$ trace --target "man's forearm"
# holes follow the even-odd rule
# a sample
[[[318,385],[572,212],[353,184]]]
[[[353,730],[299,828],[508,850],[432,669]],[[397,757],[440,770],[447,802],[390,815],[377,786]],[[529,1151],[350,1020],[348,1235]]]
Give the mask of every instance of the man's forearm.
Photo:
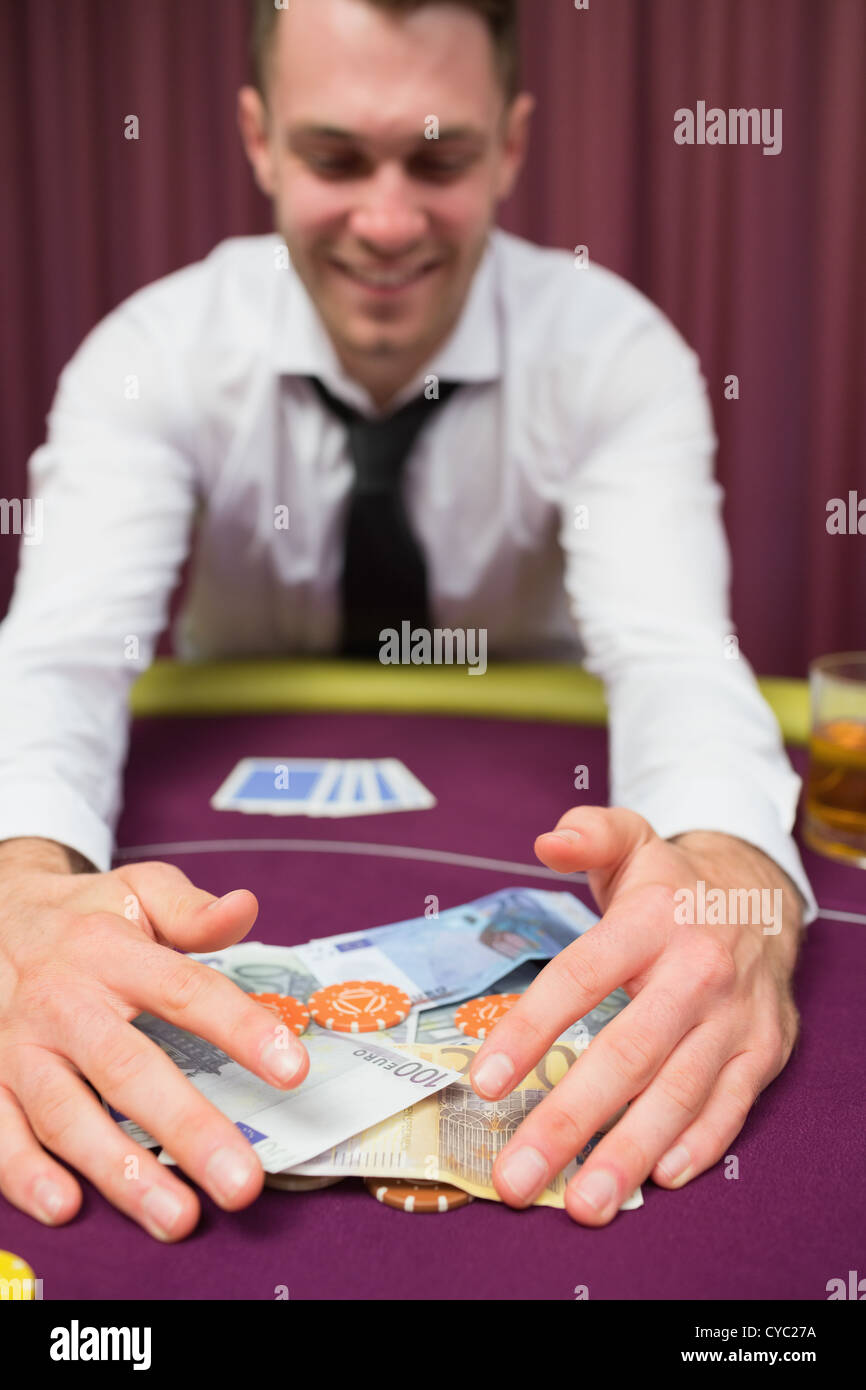
[[[95,867],[75,850],[53,841],[37,837],[17,837],[0,842],[0,872],[10,869],[29,869],[62,873],[78,873],[95,872]]]

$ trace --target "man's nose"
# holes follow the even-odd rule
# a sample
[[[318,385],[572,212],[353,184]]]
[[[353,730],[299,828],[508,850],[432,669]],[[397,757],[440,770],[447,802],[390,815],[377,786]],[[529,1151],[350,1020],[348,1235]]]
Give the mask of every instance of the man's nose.
[[[367,182],[361,199],[350,216],[350,230],[357,239],[366,243],[374,250],[382,254],[394,256],[408,250],[423,238],[426,230],[426,218],[417,201],[417,190],[400,168],[387,167],[379,170],[375,176]]]

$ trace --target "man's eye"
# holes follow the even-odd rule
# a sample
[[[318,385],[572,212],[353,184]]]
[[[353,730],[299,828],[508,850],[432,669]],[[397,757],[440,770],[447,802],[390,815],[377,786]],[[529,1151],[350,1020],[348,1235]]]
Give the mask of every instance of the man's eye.
[[[412,171],[417,177],[424,179],[440,179],[444,180],[457,177],[467,169],[471,161],[464,157],[454,158],[440,158],[425,156],[413,162]]]
[[[410,162],[407,167],[411,176],[423,180],[447,182],[460,176],[473,161],[465,156],[446,157],[426,152]],[[347,179],[362,177],[365,171],[364,161],[358,154],[336,154],[310,154],[306,156],[307,165],[318,176],[331,179]]]
[[[309,156],[307,162],[314,172],[331,177],[346,177],[358,173],[359,163],[353,156],[322,156]]]

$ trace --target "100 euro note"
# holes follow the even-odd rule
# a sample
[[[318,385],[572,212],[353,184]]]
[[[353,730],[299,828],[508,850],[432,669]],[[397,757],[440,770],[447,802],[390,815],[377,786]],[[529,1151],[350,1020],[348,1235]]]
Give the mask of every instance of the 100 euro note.
[[[295,1166],[294,1171],[306,1175],[393,1177],[450,1183],[477,1197],[500,1201],[491,1179],[495,1159],[530,1112],[552,1089],[575,1061],[579,1051],[565,1043],[556,1043],[518,1087],[500,1101],[486,1102],[477,1096],[465,1078],[480,1043],[465,1040],[461,1043],[400,1048],[439,1069],[449,1067],[459,1073],[458,1080],[408,1110],[353,1136],[308,1162]],[[582,1150],[536,1199],[535,1205],[563,1208],[566,1185],[606,1131],[597,1132]],[[622,1203],[622,1210],[632,1210],[644,1204],[640,1187]]]
[[[292,949],[253,941],[239,943],[219,951],[206,954],[188,952],[189,958],[217,970],[246,993],[267,993],[290,994],[304,1002],[323,984]],[[197,1082],[191,1074],[195,1056],[210,1048],[209,1070],[212,1075],[217,1067],[216,1053],[223,1061],[219,1064],[225,1077],[227,1057],[209,1044],[148,1015],[142,1015],[133,1022],[158,1042],[201,1089],[205,1091],[204,1072],[199,1069]],[[332,1059],[342,1056],[326,1046],[327,1035],[316,1028],[304,1036],[303,1042],[310,1054],[313,1080],[320,1060],[326,1056]],[[136,1143],[149,1148],[158,1147],[160,1142],[134,1121],[104,1102],[106,1109]],[[418,1017],[414,1011],[402,1023],[376,1034],[377,1045],[413,1041]],[[248,1077],[247,1091],[251,1082],[272,1091],[250,1073],[237,1065],[237,1071]],[[215,1093],[210,1097],[219,1110],[224,1108],[217,1097],[215,1083],[207,1084]],[[287,1093],[274,1090],[284,1100]],[[308,1087],[312,1078],[308,1077],[303,1086]],[[230,1118],[236,1121],[242,1117],[232,1114]],[[225,1100],[229,1092],[222,1091]],[[344,1134],[353,1132],[347,1127]],[[370,1121],[363,1118],[361,1125]]]
[[[268,1173],[290,1169],[364,1128],[415,1104],[458,1078],[458,1073],[447,1066],[431,1065],[386,1044],[319,1030],[307,1039],[311,1071],[298,1088],[289,1092],[272,1087],[236,1062],[216,1046],[161,1019],[145,1014],[137,1018],[134,1025],[164,1049],[202,1095],[241,1129]],[[122,1129],[136,1137],[130,1121],[120,1121]],[[167,1154],[162,1161],[173,1162]]]

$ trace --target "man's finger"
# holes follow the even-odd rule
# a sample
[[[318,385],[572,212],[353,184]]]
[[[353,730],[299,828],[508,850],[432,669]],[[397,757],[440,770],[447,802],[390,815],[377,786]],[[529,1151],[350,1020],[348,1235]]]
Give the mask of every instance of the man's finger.
[[[719,1074],[712,1092],[698,1116],[656,1162],[652,1172],[653,1181],[666,1188],[678,1188],[712,1166],[727,1153],[731,1144],[742,1128],[756,1098],[773,1077],[764,1074],[754,1053],[746,1052],[730,1060]]]
[[[101,982],[127,1003],[207,1040],[273,1086],[295,1086],[303,1080],[309,1068],[309,1058],[298,1038],[269,1011],[246,995],[237,985],[209,966],[137,936],[121,940],[100,965]]]
[[[0,1191],[11,1204],[47,1225],[60,1225],[70,1220],[78,1211],[81,1201],[81,1190],[74,1178],[41,1147],[33,1133],[27,1118],[13,1094],[5,1086],[0,1086]]]
[[[132,1141],[108,1115],[67,1061],[41,1049],[29,1047],[22,1049],[22,1063],[16,1083],[17,1094],[35,1135],[45,1146],[84,1175],[115,1205],[161,1240],[172,1241],[185,1237],[196,1225],[200,1208],[195,1193],[161,1164],[154,1155]]]
[[[68,1057],[113,1107],[142,1126],[167,1148],[186,1173],[202,1185],[219,1205],[232,1210],[248,1205],[261,1191],[263,1176],[260,1161],[234,1124],[203,1096],[157,1044],[98,1001],[86,1012],[72,1005],[60,1024]]]
[[[134,921],[137,904],[142,908],[159,941],[186,951],[219,950],[238,941],[248,934],[257,919],[258,905],[255,895],[244,889],[234,890],[220,898],[197,887],[178,867],[159,861],[146,861],[125,866],[122,871],[123,882],[131,887],[134,900],[124,915]]]
[[[534,848],[541,861],[558,872],[567,873],[582,869],[613,869],[625,864],[636,851],[654,837],[655,833],[649,823],[637,813],[627,809],[584,806],[571,809],[562,816],[554,830],[537,837]]]
[[[579,1153],[592,1136],[608,1123],[613,1115],[647,1087],[685,1035],[695,1026],[707,1006],[698,989],[683,989],[682,967],[663,966],[654,980],[621,1013],[608,1024],[548,1096],[535,1107],[500,1154],[494,1169],[495,1186],[503,1199],[513,1205],[526,1205]]]
[[[613,1218],[624,1200],[645,1181],[661,1157],[702,1110],[731,1051],[730,1030],[718,1023],[695,1027],[674,1050],[651,1084],[636,1098],[568,1184],[565,1196],[567,1212],[582,1224],[601,1225]]]
[[[602,919],[548,963],[517,1003],[496,1026],[477,1054],[469,1076],[475,1091],[485,1099],[497,1099],[517,1085],[565,1029],[588,1012],[625,981],[646,970],[659,953],[662,935],[653,929],[655,921],[670,921],[672,894],[667,886],[650,884],[618,896]]]

